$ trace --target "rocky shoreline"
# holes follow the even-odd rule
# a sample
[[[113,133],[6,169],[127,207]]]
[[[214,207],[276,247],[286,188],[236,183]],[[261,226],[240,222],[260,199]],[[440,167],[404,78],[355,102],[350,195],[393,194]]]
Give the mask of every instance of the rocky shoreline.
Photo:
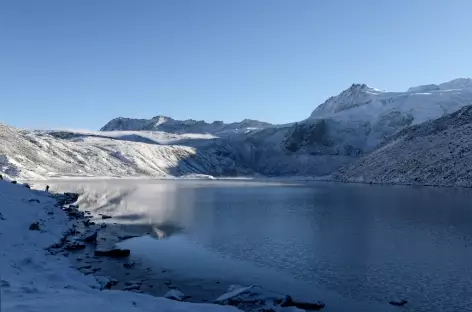
[[[80,195],[75,193],[50,194],[57,202],[56,206],[60,208],[69,218],[69,228],[58,242],[46,249],[53,255],[60,254],[68,258],[82,274],[95,276],[101,290],[106,289],[144,293],[173,300],[200,303],[212,302],[217,304],[234,306],[244,311],[260,311],[286,309],[290,307],[293,311],[302,309],[311,311],[323,309],[325,304],[321,302],[297,302],[291,296],[264,289],[260,286],[254,285],[248,287],[233,285],[223,285],[218,281],[214,281],[213,289],[205,289],[197,286],[198,281],[188,280],[173,281],[172,272],[163,268],[158,272],[142,265],[140,259],[132,256],[130,250],[117,248],[116,244],[125,240],[132,239],[140,236],[144,233],[155,237],[151,226],[147,227],[113,223],[113,216],[103,215],[94,215],[89,211],[82,211],[76,203]]]

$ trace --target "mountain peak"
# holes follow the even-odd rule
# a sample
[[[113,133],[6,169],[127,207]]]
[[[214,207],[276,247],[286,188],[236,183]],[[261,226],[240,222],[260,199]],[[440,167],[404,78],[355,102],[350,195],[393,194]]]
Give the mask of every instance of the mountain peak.
[[[362,105],[366,104],[371,102],[373,95],[377,94],[383,91],[370,87],[366,84],[353,83],[349,88],[341,92],[339,95],[331,97],[315,109],[311,116],[312,117],[322,114],[336,113],[341,111]]]

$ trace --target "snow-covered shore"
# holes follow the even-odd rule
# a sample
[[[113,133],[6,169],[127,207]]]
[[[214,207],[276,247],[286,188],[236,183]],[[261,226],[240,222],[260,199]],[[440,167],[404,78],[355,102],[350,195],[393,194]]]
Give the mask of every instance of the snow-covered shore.
[[[238,311],[236,308],[210,304],[200,304],[179,302],[138,293],[109,290],[99,291],[100,286],[93,275],[84,275],[72,267],[68,259],[59,254],[54,255],[47,253],[46,248],[57,242],[68,227],[68,221],[64,213],[59,207],[55,207],[56,201],[44,192],[31,190],[20,184],[13,184],[5,180],[0,180],[0,286],[2,291],[0,304],[2,312],[35,311],[46,311],[50,312],[61,311],[81,312],[86,311],[114,312],[129,311]],[[31,224],[39,222],[39,231],[29,229]]]

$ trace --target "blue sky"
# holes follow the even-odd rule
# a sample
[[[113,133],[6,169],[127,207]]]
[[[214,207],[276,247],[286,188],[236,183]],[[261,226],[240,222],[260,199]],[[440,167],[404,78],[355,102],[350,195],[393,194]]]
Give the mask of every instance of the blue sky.
[[[369,0],[185,0],[99,0],[66,1],[62,0],[2,1],[0,5],[0,121],[22,128],[65,128],[98,129],[109,120],[118,116],[147,118],[157,115],[167,115],[175,118],[234,121],[250,118],[279,123],[296,121],[306,118],[316,106],[355,82],[393,91],[404,90],[413,85],[443,82],[457,77],[472,77],[472,0],[399,0],[393,1]]]

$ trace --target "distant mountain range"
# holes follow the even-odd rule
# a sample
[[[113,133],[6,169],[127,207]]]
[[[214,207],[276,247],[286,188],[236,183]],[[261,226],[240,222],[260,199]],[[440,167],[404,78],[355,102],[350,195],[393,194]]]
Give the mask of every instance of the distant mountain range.
[[[173,119],[165,116],[157,116],[150,119],[136,119],[119,117],[112,120],[99,130],[104,131],[115,131],[119,130],[134,131],[159,131],[178,134],[187,133],[197,133],[220,134],[231,132],[245,132],[257,129],[262,129],[271,126],[270,123],[247,119],[240,122],[236,122],[227,124],[221,121],[215,121],[211,123],[208,123],[202,120],[186,120],[182,121]]]
[[[458,146],[467,146],[469,105],[472,105],[472,79],[461,79],[444,83],[413,87],[404,92],[387,92],[361,84],[354,84],[336,96],[331,97],[321,104],[304,120],[292,124],[278,125],[248,119],[235,123],[211,122],[189,120],[181,121],[162,116],[145,119],[117,118],[110,121],[99,131],[24,131],[0,124],[0,172],[16,178],[36,178],[56,176],[155,176],[170,177],[207,175],[220,176],[329,176],[340,181],[365,181],[370,182],[466,185],[467,176],[453,175],[468,166],[472,156]],[[448,159],[445,147],[453,148],[447,141],[458,145]],[[449,167],[439,165],[440,161]]]

